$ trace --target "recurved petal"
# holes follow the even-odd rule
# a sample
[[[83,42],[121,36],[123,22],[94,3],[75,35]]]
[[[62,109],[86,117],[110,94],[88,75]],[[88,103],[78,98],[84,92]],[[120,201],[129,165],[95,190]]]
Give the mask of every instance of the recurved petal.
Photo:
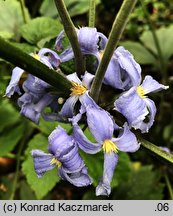
[[[132,82],[132,86],[138,86],[140,84],[141,80],[141,68],[139,64],[135,61],[133,55],[123,47],[121,46],[117,48],[114,53],[121,68],[126,71]]]
[[[147,98],[144,99],[144,100],[146,104],[147,110],[148,108],[149,113],[146,117],[145,121],[141,122],[140,128],[142,133],[144,133],[148,132],[151,127],[153,124],[156,113],[156,108],[155,104],[151,99]]]
[[[57,126],[49,136],[48,139],[49,143],[49,147],[48,148],[50,153],[51,153],[58,158],[62,156],[61,155],[67,154],[69,151],[74,145],[71,135],[70,137],[65,130],[60,126]]]
[[[113,55],[107,68],[104,78],[104,84],[112,86],[113,88],[122,89],[123,89],[123,84],[121,78],[121,73],[118,61],[117,60],[115,57],[115,55]]]
[[[76,173],[66,173],[61,166],[58,171],[60,177],[64,180],[65,180],[78,187],[82,187],[87,186],[92,184],[92,180],[90,176],[87,173],[87,171],[85,167],[80,171]]]
[[[145,103],[144,99],[140,97],[136,91],[136,87],[132,87],[130,90],[124,93],[115,101],[114,106],[115,104],[115,109],[119,111],[121,113],[127,118],[129,125],[135,128],[136,129],[140,128],[140,123],[143,122],[143,121],[147,115],[149,113]]]
[[[131,132],[126,122],[123,127],[124,128],[120,130],[120,134],[119,135],[117,138],[113,138],[112,140],[116,145],[120,151],[125,152],[134,152],[138,150],[140,146],[140,145],[137,140],[136,136]]]
[[[32,156],[34,161],[34,165],[35,171],[36,173],[39,178],[43,176],[45,172],[46,172],[54,168],[55,166],[55,164],[51,164],[51,160],[53,159],[53,155],[51,154],[44,153],[43,151],[39,150],[32,150],[31,153]]]
[[[78,96],[70,96],[65,102],[60,112],[60,116],[61,115],[64,117],[69,117],[69,118],[73,117],[74,113],[74,109],[75,105],[79,98]]]
[[[57,51],[60,51],[64,49],[62,42],[62,40],[64,36],[64,30],[62,30],[59,34],[57,38],[56,39],[54,47]]]
[[[85,166],[83,161],[78,152],[78,148],[77,145],[75,145],[67,152],[65,153],[67,154],[62,154],[58,159],[62,164],[64,171],[68,173],[72,173],[79,172],[82,168],[83,167]]]
[[[96,108],[92,106],[88,105],[86,109],[87,120],[88,126],[91,132],[98,143],[101,143],[107,139],[111,139],[113,134],[114,128],[114,124],[112,119],[109,113],[104,110],[100,108]]]
[[[74,82],[80,84],[82,84],[82,82],[78,77],[76,72],[74,73],[73,73],[69,75],[66,76],[66,77],[69,81]]]
[[[81,129],[78,124],[73,122],[73,136],[80,149],[81,149],[85,152],[89,154],[95,154],[101,150],[102,146],[102,145],[98,143],[94,143],[90,142],[84,134],[82,130]]]
[[[169,86],[165,86],[159,83],[151,77],[152,76],[147,75],[144,80],[142,84],[143,85],[141,85],[144,90],[145,94],[147,94],[151,92],[156,92],[160,91],[164,89],[165,90],[169,88]]]
[[[18,84],[21,77],[24,72],[24,70],[18,67],[15,67],[12,72],[12,74],[10,82],[6,89],[6,93],[4,94],[8,97],[11,97],[15,92],[19,94],[19,95],[21,94]]]
[[[89,73],[86,71],[82,79],[82,84],[87,87],[88,91],[91,87],[91,85],[93,80],[95,76],[94,75]]]
[[[109,195],[111,192],[111,186],[110,186],[114,172],[116,166],[118,161],[118,155],[116,153],[112,152],[113,153],[105,153],[104,156],[104,165],[103,176],[99,184],[96,188],[96,196],[103,195],[109,196]]]

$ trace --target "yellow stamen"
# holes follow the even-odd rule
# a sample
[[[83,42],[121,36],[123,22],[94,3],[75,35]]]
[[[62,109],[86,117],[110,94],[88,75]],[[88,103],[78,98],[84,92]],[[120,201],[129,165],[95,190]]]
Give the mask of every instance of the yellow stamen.
[[[144,89],[143,89],[141,85],[137,87],[137,91],[138,95],[142,98],[146,98]]]
[[[100,60],[102,60],[103,55],[104,51],[105,50],[101,50],[99,53]]]
[[[50,163],[50,165],[51,165],[55,164],[56,166],[61,167],[61,165],[62,165],[60,161],[59,161],[55,158],[53,158]]]
[[[72,81],[72,85],[73,87],[69,90],[71,90],[71,94],[69,95],[74,96],[79,96],[84,94],[87,90],[87,88],[83,85],[73,82]]]
[[[114,143],[110,140],[106,139],[108,140],[105,140],[103,143],[103,147],[102,145],[103,150],[105,153],[109,153],[113,152],[118,153],[118,148],[115,143]]]
[[[32,55],[35,59],[39,61],[40,59],[39,55],[34,53],[33,55],[32,53]]]

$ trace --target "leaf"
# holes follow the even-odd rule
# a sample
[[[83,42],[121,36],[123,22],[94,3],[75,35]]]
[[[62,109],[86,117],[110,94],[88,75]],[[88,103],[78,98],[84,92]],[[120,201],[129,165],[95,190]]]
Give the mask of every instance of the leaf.
[[[28,43],[23,43],[11,42],[11,44],[15,46],[28,54],[37,52],[38,50],[38,48],[32,45],[26,44]]]
[[[39,17],[32,20],[26,24],[21,27],[20,31],[23,38],[30,43],[36,45],[41,48],[42,47],[44,46],[44,43],[49,41],[53,38],[57,37],[57,36],[62,29],[63,29],[62,25],[58,21],[48,17]]]
[[[36,198],[34,193],[30,188],[26,181],[22,180],[20,183],[19,181],[20,185],[20,199],[23,200],[35,200]]]
[[[132,170],[131,177],[129,177],[128,181],[120,185],[119,186],[119,187],[115,189],[113,195],[113,199],[118,199],[137,200],[162,200],[163,198],[163,187],[164,185],[159,182],[160,180],[160,176],[158,172],[153,170],[152,166],[143,166],[139,168]]]
[[[136,61],[140,64],[155,64],[156,62],[156,60],[154,56],[143,46],[139,43],[138,42],[128,41],[123,41],[125,42],[121,42],[121,45],[125,47],[126,49],[132,53]]]
[[[27,149],[25,153],[26,160],[23,162],[22,166],[22,170],[26,177],[27,181],[30,186],[34,191],[36,195],[37,199],[41,199],[45,196],[46,196],[49,191],[53,189],[53,188],[60,179],[59,178],[57,174],[57,170],[56,168],[50,171],[46,172],[42,178],[38,178],[35,172],[34,167],[33,159],[30,152],[31,152],[32,149],[39,149],[44,151],[47,152],[48,142],[47,138],[40,134],[37,135],[30,141]]]
[[[4,99],[0,99],[0,117],[1,121],[0,128],[0,133],[7,127],[11,127],[13,125],[18,123],[20,118],[20,115],[15,109],[9,102],[8,100]]]
[[[173,25],[171,25],[167,27],[163,27],[157,30],[156,29],[156,33],[158,40],[162,53],[164,59],[167,60],[173,55],[173,50],[171,45],[169,44],[173,44],[173,37],[170,35],[173,35]],[[146,31],[141,35],[140,39],[145,45],[147,48],[151,50],[158,56],[158,52],[152,35],[151,31]]]
[[[79,15],[85,13],[89,11],[89,1],[87,0],[81,0],[83,1],[77,0],[64,0],[66,6],[71,17]],[[58,15],[57,10],[55,5],[54,0],[44,0],[42,4],[40,9],[40,13],[45,16],[49,16],[54,17]],[[99,4],[100,2],[100,0],[96,0],[96,4]]]
[[[1,0],[0,3],[0,35],[2,35],[6,38],[10,38],[14,37],[14,38],[16,41],[19,37],[20,36],[19,29],[24,23],[20,4],[18,0],[9,0],[3,1]],[[28,19],[29,19],[29,14],[27,9],[25,7],[25,11]]]
[[[8,154],[7,153],[11,152],[15,147],[22,137],[23,136],[24,126],[25,125],[21,124],[17,126],[16,126],[13,128],[9,130],[7,130],[0,134],[0,156],[4,156]]]

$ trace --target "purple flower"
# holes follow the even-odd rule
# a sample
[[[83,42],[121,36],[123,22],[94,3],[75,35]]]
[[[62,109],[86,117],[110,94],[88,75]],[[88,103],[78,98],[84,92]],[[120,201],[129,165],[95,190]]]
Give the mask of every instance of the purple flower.
[[[135,128],[136,129],[140,129],[142,133],[148,132],[148,131],[151,127],[154,121],[156,110],[155,103],[145,95],[149,94],[147,93],[159,91],[163,89],[167,89],[168,87],[161,84],[160,84],[150,76],[146,76],[142,84],[140,86],[141,78],[142,77],[135,76],[137,77],[134,76],[136,84],[131,88],[127,91],[123,93],[122,94],[115,102],[114,104],[116,109],[126,117],[130,126]]]
[[[46,106],[51,105],[51,104],[55,98],[55,96],[53,96],[46,92],[49,87],[50,89],[50,85],[44,81],[30,74],[29,74],[22,87],[25,93],[18,99],[18,104],[20,108],[21,106],[21,114],[30,119],[37,124],[38,124],[40,116]],[[38,52],[38,56],[37,54],[31,54],[33,57],[40,61],[47,66],[52,69],[58,67],[60,63],[60,57],[53,51],[49,49],[45,48],[43,48]],[[16,66],[13,70],[11,80],[6,90],[6,95],[7,97],[11,97],[15,92],[19,94],[20,96],[21,92],[18,85],[18,84],[21,77],[24,72],[24,70]]]
[[[68,135],[64,129],[59,126],[50,134],[50,135],[48,139],[49,143],[49,145],[48,149],[49,153],[44,153],[43,151],[39,150],[32,150],[31,154],[32,154],[34,162],[34,167],[38,177],[43,177],[44,173],[54,168],[54,167],[58,167],[58,175],[64,180],[68,181],[72,184],[78,187],[87,186],[91,184],[92,182],[91,178],[88,176],[86,167],[78,152],[78,148],[71,136],[68,136]]]
[[[109,114],[109,113],[102,109],[98,108],[88,105],[86,109],[86,113],[88,126],[91,132],[97,143],[93,143],[88,140],[79,126],[78,122],[80,118],[80,114],[73,118],[72,120],[74,131],[74,137],[79,147],[85,152],[89,154],[95,154],[103,149],[104,155],[104,166],[103,175],[96,189],[96,195],[109,195],[111,191],[111,186],[110,186],[115,168],[117,164],[118,160],[118,151],[127,152],[134,152],[138,150],[140,146],[135,136],[129,129],[127,123],[125,123],[122,129],[117,125]],[[118,137],[114,137],[114,131],[120,132],[119,133]]]
[[[80,102],[83,107],[85,107],[89,104],[93,104],[95,103],[88,93],[91,86],[92,81],[94,77],[95,76],[87,72],[86,71],[81,82],[76,73],[71,74],[67,76],[67,79],[71,81],[72,85],[70,97],[66,100],[64,104],[60,113],[62,116],[67,117],[73,117],[74,113],[75,106],[78,100]]]

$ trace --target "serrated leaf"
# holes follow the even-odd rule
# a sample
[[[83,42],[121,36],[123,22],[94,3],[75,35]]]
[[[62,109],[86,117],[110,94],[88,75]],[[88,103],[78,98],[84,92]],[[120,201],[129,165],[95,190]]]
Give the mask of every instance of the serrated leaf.
[[[46,137],[40,134],[37,135],[30,141],[27,149],[25,153],[26,157],[25,155],[26,160],[23,162],[22,166],[22,170],[26,177],[28,183],[35,193],[37,198],[37,199],[41,199],[45,196],[46,196],[49,191],[53,188],[60,179],[59,178],[57,174],[57,170],[56,168],[50,171],[46,172],[42,178],[38,178],[35,172],[34,167],[33,159],[30,152],[31,152],[32,149],[39,149],[44,151],[47,152],[48,145],[48,141]]]
[[[129,41],[126,41],[119,43],[126,48],[126,49],[132,53],[136,61],[140,64],[155,64],[156,62],[156,60],[154,56],[143,46],[139,43],[137,42]]]
[[[16,39],[18,39],[20,34],[19,32],[19,28],[24,24],[20,3],[18,0],[9,0],[3,1],[1,0],[0,3],[0,31],[6,32],[6,36],[14,37]],[[28,20],[29,18],[29,14],[27,9],[25,7],[25,12],[27,16]],[[8,31],[8,35],[7,33]]]
[[[156,36],[157,36],[161,51],[164,59],[167,60],[173,55],[173,51],[172,46],[169,45],[172,44],[173,44],[173,37],[170,36],[173,35],[173,25],[171,25],[167,27],[163,27],[157,30],[156,31]],[[158,51],[153,38],[151,31],[146,31],[141,35],[140,39],[145,45],[149,49],[153,51],[156,55],[158,55]]]
[[[22,37],[26,39],[29,43],[36,45],[40,47],[44,46],[44,43],[50,41],[51,39],[56,37],[63,28],[60,22],[57,21],[59,20],[55,20],[49,17],[39,17],[32,20],[26,24],[22,26],[20,30],[21,32]]]
[[[24,129],[23,124],[19,124],[21,125],[15,126],[15,127],[8,130],[2,131],[4,132],[0,134],[0,156],[4,156],[8,154],[7,153],[11,152],[15,147],[20,140],[22,138]]]

